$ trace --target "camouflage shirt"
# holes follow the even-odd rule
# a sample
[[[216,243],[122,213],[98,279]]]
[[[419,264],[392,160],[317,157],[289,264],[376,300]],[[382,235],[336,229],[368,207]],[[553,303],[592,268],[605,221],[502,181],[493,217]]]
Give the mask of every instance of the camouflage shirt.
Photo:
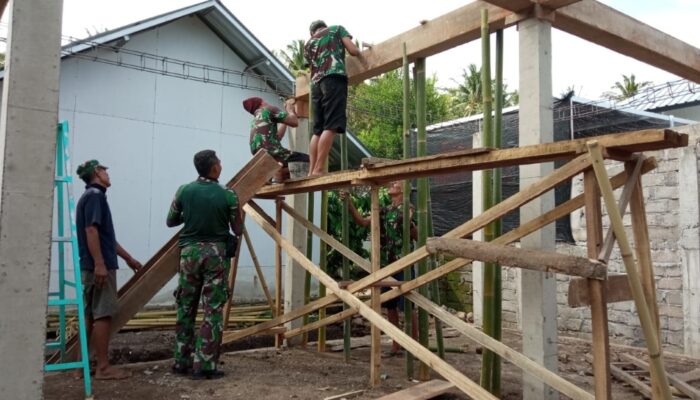
[[[353,38],[342,25],[334,25],[319,30],[305,43],[304,54],[306,61],[311,67],[311,79],[313,83],[317,83],[326,76],[335,74],[346,76],[345,63],[345,47],[341,39],[345,37]]]
[[[282,146],[280,141],[277,137],[278,130],[276,125],[282,122],[288,115],[287,111],[282,111],[274,106],[260,108],[256,111],[253,119],[250,124],[250,145],[251,153],[254,154],[261,148],[265,148],[269,154],[279,161],[285,161],[290,152]]]
[[[401,204],[387,206],[380,208],[380,235],[381,257],[381,266],[385,266],[399,259],[402,253],[403,239],[403,206]]]

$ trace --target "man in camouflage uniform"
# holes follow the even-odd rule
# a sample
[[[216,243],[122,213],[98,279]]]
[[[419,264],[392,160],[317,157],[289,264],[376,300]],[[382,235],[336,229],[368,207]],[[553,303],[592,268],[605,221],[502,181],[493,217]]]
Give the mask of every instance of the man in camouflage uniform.
[[[310,176],[322,174],[329,153],[336,133],[345,133],[346,128],[347,76],[345,65],[345,49],[353,56],[360,56],[360,51],[352,41],[352,37],[345,28],[339,25],[327,26],[321,19],[311,23],[310,28],[311,38],[305,43],[304,54],[305,60],[311,68],[311,97],[314,116],[313,129],[313,135],[310,144],[310,161],[309,172]]]
[[[179,237],[180,256],[179,284],[175,293],[177,308],[176,337],[174,373],[186,374],[192,369],[193,379],[215,379],[223,376],[223,372],[216,369],[222,333],[222,310],[228,298],[227,280],[229,259],[226,251],[230,236],[229,227],[239,236],[241,232],[241,216],[238,198],[235,192],[217,183],[222,169],[220,161],[213,150],[203,150],[194,155],[194,163],[199,176],[195,181],[181,186],[176,193],[167,217],[167,226],[172,227],[185,223]],[[198,334],[195,340],[195,320],[201,296],[204,315]]]
[[[395,181],[390,184],[388,193],[391,198],[391,204],[380,207],[380,266],[384,267],[398,260],[402,255],[403,239],[403,181]],[[383,303],[382,306],[387,309],[388,320],[399,327],[399,307],[402,297],[397,297]],[[361,215],[355,207],[352,201],[349,201],[349,208],[354,221],[361,226],[369,227],[371,223],[371,218]],[[416,240],[417,232],[413,217],[413,206],[409,211],[411,222],[410,235],[409,240]],[[400,354],[401,349],[400,345],[394,340],[390,355]],[[404,281],[403,270],[391,276],[396,280]],[[413,336],[416,337],[416,324],[413,323]],[[382,287],[381,291],[386,292],[391,288]],[[341,191],[341,200],[347,195]]]
[[[285,102],[285,112],[257,97],[251,97],[243,101],[243,108],[255,117],[250,124],[250,148],[253,155],[263,148],[283,166],[275,176],[275,181],[282,182],[288,177],[288,162],[309,162],[308,154],[290,151],[282,146],[281,141],[286,132],[287,126],[298,127],[298,119],[294,109],[294,99]]]

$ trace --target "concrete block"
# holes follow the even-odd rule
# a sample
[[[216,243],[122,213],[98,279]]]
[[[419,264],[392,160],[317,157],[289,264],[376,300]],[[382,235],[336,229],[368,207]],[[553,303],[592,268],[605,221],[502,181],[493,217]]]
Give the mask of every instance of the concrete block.
[[[682,279],[678,278],[663,278],[658,280],[657,285],[657,289],[666,290],[678,290],[682,288]]]

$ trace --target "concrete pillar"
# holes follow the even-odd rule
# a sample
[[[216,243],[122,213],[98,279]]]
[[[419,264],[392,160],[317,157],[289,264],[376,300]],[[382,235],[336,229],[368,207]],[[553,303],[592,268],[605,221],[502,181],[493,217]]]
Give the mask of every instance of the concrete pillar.
[[[305,270],[288,255],[286,255],[284,277],[284,312],[287,313],[304,305],[304,288]],[[288,132],[289,146],[291,150],[308,153],[309,146],[308,131],[308,119],[299,117],[299,127]],[[288,215],[285,222],[285,238],[293,243],[295,247],[303,253],[306,253],[306,240],[307,232],[305,228]],[[301,215],[307,216],[307,193],[286,196],[285,201]],[[288,329],[301,327],[303,319],[297,319],[285,324]],[[288,340],[287,345],[294,345],[300,343],[301,335]]]
[[[552,86],[551,69],[551,22],[535,19],[529,19],[519,23],[519,84],[520,98],[519,121],[519,146],[553,142]],[[521,274],[523,350],[525,355],[553,371],[557,371],[557,325],[556,278],[553,274],[522,270]],[[524,248],[532,248],[555,252],[555,224],[550,225],[522,239],[520,244]],[[523,399],[528,400],[558,399],[558,394],[535,378],[523,373]],[[553,190],[520,208],[521,223],[526,222],[554,207],[554,192]],[[520,166],[520,185],[521,189],[553,171],[553,163]]]
[[[0,399],[42,399],[44,344],[49,273],[53,203],[53,183],[55,167],[56,131],[57,127],[62,0],[24,0],[11,2],[8,39],[0,121],[0,269],[0,352],[5,360],[0,375]]]
[[[700,151],[700,144],[691,142],[690,146],[682,149],[679,164],[679,187],[684,189],[679,191],[680,227],[680,241],[683,297],[684,341],[684,353],[689,356],[700,357],[700,298],[700,202],[698,197],[700,188],[698,181],[698,151]]]

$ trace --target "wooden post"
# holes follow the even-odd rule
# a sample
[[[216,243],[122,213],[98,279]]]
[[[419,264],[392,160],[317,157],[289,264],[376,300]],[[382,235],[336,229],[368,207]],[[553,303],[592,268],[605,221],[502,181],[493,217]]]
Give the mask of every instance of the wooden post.
[[[604,165],[601,149],[595,140],[587,144],[592,163],[611,223],[611,227],[615,232],[616,239],[619,245],[621,254],[627,273],[646,342],[650,360],[651,369],[658,379],[662,399],[667,400],[671,399],[670,389],[663,365],[663,355],[660,347],[655,323],[650,310],[645,299],[643,288],[639,274],[636,268],[633,254],[629,244],[621,216],[616,205],[613,191],[608,180],[607,172]]]
[[[638,266],[645,299],[651,313],[656,333],[659,340],[659,348],[661,352],[663,351],[660,341],[660,325],[658,309],[656,299],[656,291],[654,273],[651,255],[650,245],[642,185],[641,179],[641,175],[631,176],[634,184],[630,201],[630,207],[632,227]],[[660,388],[659,378],[651,368],[651,385],[654,398],[661,398],[662,394]],[[628,172],[635,168],[633,164],[629,162],[625,164],[625,168]]]
[[[381,246],[380,241],[381,235],[380,218],[379,195],[379,188],[375,186],[371,188],[371,262],[372,272],[376,272],[380,270],[381,254]],[[371,330],[370,383],[372,387],[379,385],[380,381],[381,353],[381,332],[377,326],[372,323]],[[380,291],[379,287],[373,286],[371,289],[371,307],[377,314],[381,315]]]
[[[271,311],[275,312],[275,302],[271,295],[263,273],[258,259],[251,240],[249,235],[247,229],[243,228],[243,237],[245,241],[253,262],[254,267],[259,278],[261,283],[261,286],[268,302]]]
[[[608,322],[606,291],[605,282],[589,278],[588,283],[589,296],[591,307],[593,366],[595,396],[597,400],[608,400],[612,398],[611,386]],[[588,257],[597,259],[602,243],[602,216],[599,190],[592,170],[584,171],[584,191],[587,251]]]
[[[239,264],[241,246],[242,242],[242,238],[239,237],[237,244],[235,257],[232,257],[230,261],[230,267],[227,286],[228,290],[228,297],[224,308],[223,319],[223,330],[227,329],[229,320],[230,309],[232,304],[234,291],[235,287],[235,281],[237,276],[238,262]],[[242,219],[242,224],[245,218],[245,214],[243,214]]]
[[[275,249],[275,282],[276,286],[275,299],[275,307],[274,316],[277,317],[282,315],[282,256],[280,244],[276,242]],[[282,219],[282,198],[278,197],[275,200],[275,205],[276,217],[275,219],[277,232],[281,235]],[[278,334],[275,337],[275,348],[281,348],[283,337]]]

